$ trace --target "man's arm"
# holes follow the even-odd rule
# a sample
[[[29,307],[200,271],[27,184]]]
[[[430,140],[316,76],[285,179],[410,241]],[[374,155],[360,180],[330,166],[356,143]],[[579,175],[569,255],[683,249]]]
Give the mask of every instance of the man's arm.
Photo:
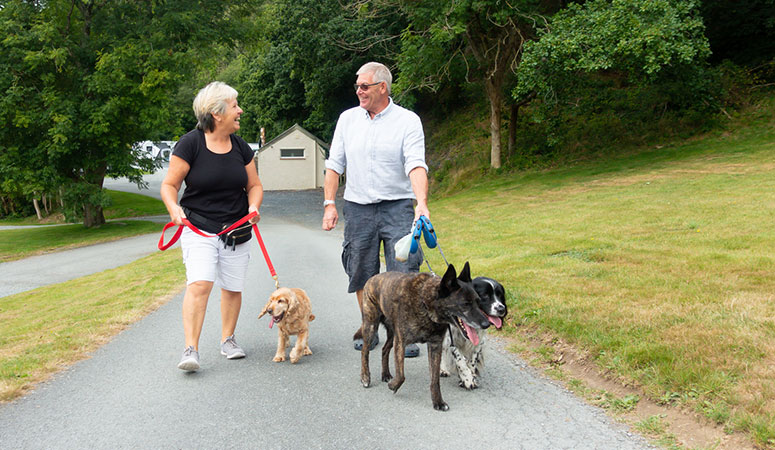
[[[415,222],[422,215],[430,219],[430,215],[427,202],[428,200],[428,183],[427,172],[424,167],[416,167],[410,171],[409,176],[413,191],[417,200],[417,205],[415,209]]]
[[[324,184],[324,200],[328,203],[327,201],[334,201],[339,185],[339,180],[340,174],[330,169],[326,169]],[[322,230],[329,231],[334,229],[338,222],[338,212],[335,203],[331,203],[324,206],[324,212],[322,224]]]

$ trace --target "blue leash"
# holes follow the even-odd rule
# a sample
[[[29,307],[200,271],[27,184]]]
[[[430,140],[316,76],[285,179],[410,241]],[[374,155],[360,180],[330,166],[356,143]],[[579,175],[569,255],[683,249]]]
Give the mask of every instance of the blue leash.
[[[446,264],[449,265],[438,241],[434,228],[429,219],[425,216],[420,216],[413,228],[413,234],[410,249],[410,253],[416,253],[419,248],[420,237],[424,238],[427,247],[432,249],[438,247],[440,253]],[[435,273],[432,269],[427,258],[423,257],[423,258],[430,272],[435,275]]]

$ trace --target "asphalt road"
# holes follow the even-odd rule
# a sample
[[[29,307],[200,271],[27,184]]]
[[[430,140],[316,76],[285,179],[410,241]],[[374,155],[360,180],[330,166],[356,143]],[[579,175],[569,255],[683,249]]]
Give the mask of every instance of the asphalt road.
[[[211,297],[200,343],[201,371],[187,374],[176,368],[183,346],[180,312],[182,293],[95,352],[15,402],[0,405],[0,449],[153,448],[318,448],[322,449],[401,448],[444,449],[464,447],[478,449],[650,449],[646,442],[558,385],[545,379],[503,349],[501,341],[491,339],[482,386],[473,392],[459,388],[453,379],[442,379],[442,393],[451,410],[435,412],[430,401],[427,351],[423,345],[420,358],[406,359],[406,382],[395,395],[376,377],[368,390],[360,386],[360,353],[352,350],[351,335],[361,322],[354,295],[346,294],[347,280],[340,263],[341,233],[324,233],[312,216],[291,220],[269,214],[272,200],[288,207],[291,198],[319,207],[319,192],[268,195],[260,229],[282,286],[303,288],[308,292],[316,319],[311,326],[310,346],[314,354],[295,365],[271,362],[276,344],[276,329],[268,329],[268,318],[256,319],[274,285],[257,244],[253,239],[250,273],[236,336],[248,357],[228,362],[219,352],[220,324],[217,294]],[[379,374],[379,356],[371,356],[372,374]]]

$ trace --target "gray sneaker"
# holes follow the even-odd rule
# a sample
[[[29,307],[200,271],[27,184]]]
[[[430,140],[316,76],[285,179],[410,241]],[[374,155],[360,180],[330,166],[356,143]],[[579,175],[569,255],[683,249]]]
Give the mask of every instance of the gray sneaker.
[[[226,356],[228,360],[229,359],[237,359],[245,357],[245,353],[238,345],[235,340],[234,335],[230,335],[221,345],[221,354]]]
[[[184,351],[180,362],[177,367],[182,370],[189,371],[196,371],[200,368],[199,359],[199,355],[193,346],[188,346]]]

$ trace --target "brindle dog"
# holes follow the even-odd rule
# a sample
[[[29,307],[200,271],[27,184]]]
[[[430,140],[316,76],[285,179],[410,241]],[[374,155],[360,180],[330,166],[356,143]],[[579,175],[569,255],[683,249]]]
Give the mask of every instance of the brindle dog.
[[[442,342],[449,326],[458,327],[467,339],[475,334],[474,329],[486,329],[490,323],[477,304],[478,296],[472,285],[469,266],[467,261],[458,278],[454,266],[450,264],[442,279],[429,273],[412,273],[386,272],[370,277],[364,288],[362,331],[364,342],[369,342],[381,322],[387,330],[387,339],[382,349],[382,381],[389,382],[388,386],[395,394],[404,382],[404,347],[411,343],[427,343],[431,377],[431,398],[435,410],[447,411],[449,406],[442,399],[439,382]],[[369,366],[369,345],[363,345],[362,352],[361,380],[364,387],[369,387],[371,380]],[[389,366],[389,354],[395,342],[394,354],[396,370],[396,378],[391,377]]]

